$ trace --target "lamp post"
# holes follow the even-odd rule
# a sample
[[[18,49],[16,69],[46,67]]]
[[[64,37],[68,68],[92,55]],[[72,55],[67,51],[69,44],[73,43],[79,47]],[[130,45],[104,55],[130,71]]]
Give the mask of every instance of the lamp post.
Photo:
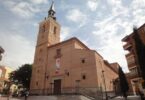
[[[106,88],[106,83],[104,75],[104,70],[102,70],[102,73],[104,82],[105,90],[106,100],[108,100],[108,98]]]

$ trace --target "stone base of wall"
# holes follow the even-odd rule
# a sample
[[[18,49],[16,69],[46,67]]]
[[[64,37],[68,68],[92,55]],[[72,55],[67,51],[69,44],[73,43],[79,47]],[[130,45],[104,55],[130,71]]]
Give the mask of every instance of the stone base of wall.
[[[81,88],[78,87],[74,88],[62,88],[61,90],[61,94],[78,94],[86,96],[92,97],[96,99],[101,100],[103,97],[103,93],[101,89],[102,88]],[[46,90],[42,89],[32,89],[34,90],[30,90],[30,95],[53,95],[53,89],[44,89]]]

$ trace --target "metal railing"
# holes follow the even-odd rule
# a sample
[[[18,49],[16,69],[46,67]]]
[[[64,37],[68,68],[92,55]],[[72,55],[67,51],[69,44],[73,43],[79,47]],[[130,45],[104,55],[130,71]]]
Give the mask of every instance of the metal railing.
[[[65,95],[70,94],[71,94],[75,95],[73,94],[77,95],[75,94],[82,95],[93,98],[98,100],[102,100],[103,98],[103,93],[101,88],[91,88],[93,87],[89,88],[75,87],[68,87],[66,88],[61,88],[61,94],[67,94]],[[31,95],[53,95],[53,89],[49,88],[50,89],[31,89],[30,92]]]
[[[103,98],[103,92],[101,88],[80,88],[79,91],[80,94],[88,96],[98,100],[102,100]]]

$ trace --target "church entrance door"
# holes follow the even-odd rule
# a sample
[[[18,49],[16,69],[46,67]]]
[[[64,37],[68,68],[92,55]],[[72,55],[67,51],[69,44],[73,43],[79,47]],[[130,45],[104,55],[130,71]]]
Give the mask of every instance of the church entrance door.
[[[53,89],[54,93],[54,94],[59,95],[57,94],[61,94],[61,79],[57,79],[59,80],[54,80],[54,91]]]

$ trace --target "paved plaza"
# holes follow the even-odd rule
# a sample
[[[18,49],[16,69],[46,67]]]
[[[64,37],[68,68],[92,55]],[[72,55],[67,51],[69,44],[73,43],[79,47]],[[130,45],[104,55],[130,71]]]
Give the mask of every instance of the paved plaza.
[[[29,96],[27,100],[91,100],[83,96],[74,95],[68,96],[64,95],[66,96],[61,95],[63,96]],[[25,100],[24,96],[23,98],[10,98],[9,100],[21,100]],[[0,100],[8,100],[7,98],[8,97],[0,97]]]
[[[83,96],[73,95],[71,95],[67,96],[69,95],[65,96],[67,95],[64,95],[60,96],[29,96],[27,100],[92,100]],[[141,100],[139,96],[128,96],[128,99],[126,100]],[[25,98],[24,97],[20,98],[11,98],[10,96],[9,100],[25,100]],[[125,100],[121,97],[115,97],[117,98],[109,99],[110,100]],[[0,100],[8,100],[8,98],[6,97],[0,97]]]
[[[139,96],[128,96],[127,100],[141,100]],[[120,97],[115,97],[117,98],[109,99],[110,100],[126,100],[124,98]]]

